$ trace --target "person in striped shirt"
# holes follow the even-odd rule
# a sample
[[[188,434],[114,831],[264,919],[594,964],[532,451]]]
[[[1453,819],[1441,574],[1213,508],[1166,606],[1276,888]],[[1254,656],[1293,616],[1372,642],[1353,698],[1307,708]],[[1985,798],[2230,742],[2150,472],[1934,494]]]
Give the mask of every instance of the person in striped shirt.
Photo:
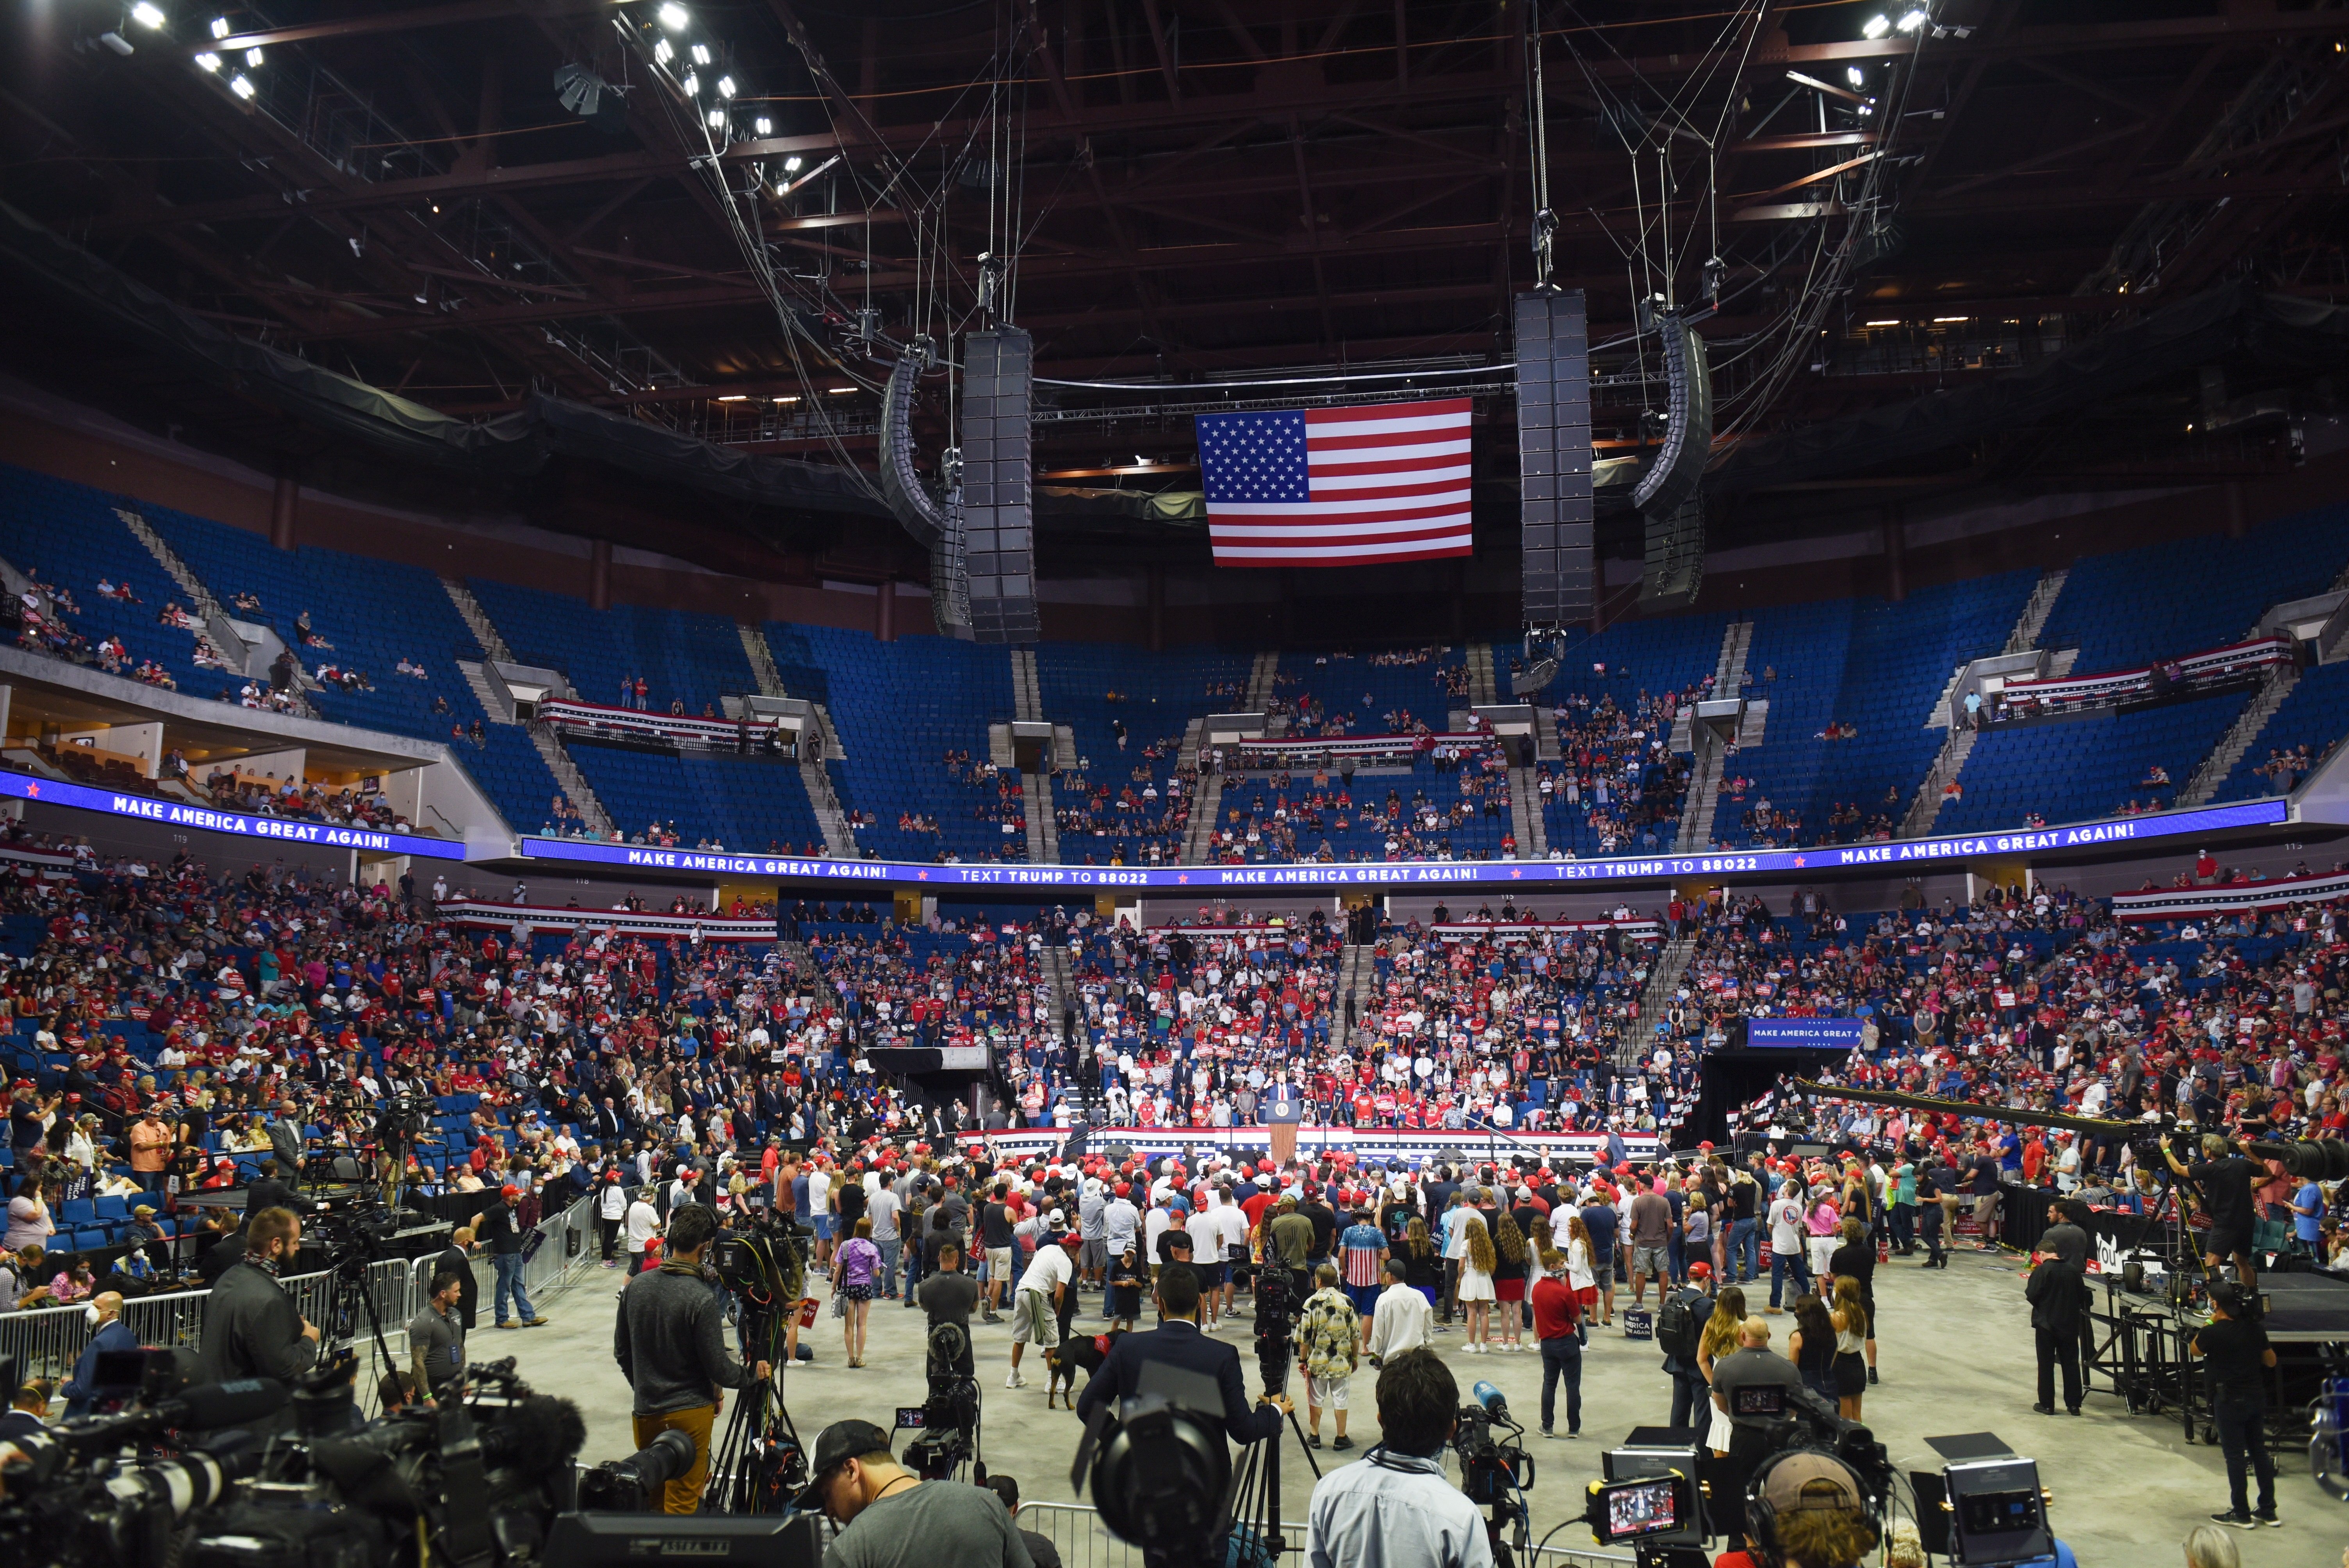
[[[1385,1237],[1372,1222],[1369,1210],[1358,1208],[1351,1212],[1351,1222],[1338,1237],[1343,1284],[1358,1314],[1368,1315],[1374,1312],[1382,1284],[1382,1271],[1388,1255]]]

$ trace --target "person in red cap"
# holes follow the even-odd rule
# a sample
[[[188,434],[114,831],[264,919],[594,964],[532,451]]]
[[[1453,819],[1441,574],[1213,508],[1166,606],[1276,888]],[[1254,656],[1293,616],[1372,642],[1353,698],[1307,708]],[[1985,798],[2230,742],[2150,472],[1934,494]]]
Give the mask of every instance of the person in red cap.
[[[543,1326],[549,1321],[532,1305],[523,1288],[523,1237],[513,1205],[522,1195],[520,1188],[510,1183],[500,1188],[498,1199],[483,1211],[476,1227],[477,1236],[491,1251],[495,1276],[494,1311],[496,1326],[501,1329]],[[509,1315],[509,1296],[515,1314]]]

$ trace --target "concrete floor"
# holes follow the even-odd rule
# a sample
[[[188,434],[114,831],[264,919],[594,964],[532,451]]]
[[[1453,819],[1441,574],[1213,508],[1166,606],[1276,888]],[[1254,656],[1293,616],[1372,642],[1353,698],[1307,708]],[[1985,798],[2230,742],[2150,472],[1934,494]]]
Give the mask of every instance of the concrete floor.
[[[2092,1391],[2081,1419],[2033,1414],[2032,1339],[2016,1262],[1961,1253],[1946,1271],[1922,1272],[1901,1259],[1878,1273],[1881,1385],[1868,1390],[1864,1415],[1902,1470],[1937,1466],[1926,1436],[1989,1429],[2039,1461],[2055,1526],[2085,1565],[2173,1565],[2185,1533],[2227,1501],[2223,1460],[2216,1448],[2185,1445],[2175,1421],[2129,1416],[2109,1390]],[[595,1270],[543,1305],[551,1326],[534,1330],[477,1330],[471,1350],[476,1360],[512,1354],[538,1388],[577,1400],[590,1430],[583,1460],[594,1462],[629,1453],[628,1391],[610,1355],[613,1299],[623,1272]],[[1582,1440],[1527,1440],[1539,1471],[1530,1499],[1536,1540],[1581,1509],[1584,1483],[1599,1476],[1599,1450],[1635,1425],[1663,1421],[1671,1392],[1653,1346],[1596,1328],[1585,1362]],[[806,1441],[831,1420],[855,1414],[887,1425],[895,1406],[922,1401],[920,1315],[885,1300],[874,1305],[867,1368],[846,1369],[838,1328],[826,1311],[806,1338],[819,1359],[791,1371],[784,1394]],[[1030,1352],[1027,1389],[1006,1391],[1009,1327],[977,1328],[986,1460],[992,1471],[1018,1476],[1027,1500],[1077,1501],[1067,1478],[1080,1429],[1074,1414],[1044,1408],[1043,1373]],[[2280,1510],[2287,1527],[2237,1536],[2244,1563],[2255,1568],[2339,1568],[2349,1536],[2349,1505],[2327,1499],[2309,1478],[2303,1456],[2281,1460]],[[1541,1367],[1536,1354],[1464,1356],[1456,1334],[1437,1337],[1464,1389],[1482,1377],[1499,1385],[1517,1418],[1537,1426]],[[1291,1437],[1282,1449],[1283,1516],[1303,1521],[1312,1481],[1306,1453]],[[1355,1450],[1313,1454],[1325,1471],[1337,1460],[1357,1460],[1377,1431],[1368,1367],[1353,1381]],[[1244,1326],[1221,1336],[1240,1348],[1255,1387],[1254,1358]],[[1589,1548],[1587,1529],[1569,1523],[1551,1543]],[[1781,1344],[1791,1317],[1773,1318]],[[1088,1297],[1080,1325],[1098,1310]]]

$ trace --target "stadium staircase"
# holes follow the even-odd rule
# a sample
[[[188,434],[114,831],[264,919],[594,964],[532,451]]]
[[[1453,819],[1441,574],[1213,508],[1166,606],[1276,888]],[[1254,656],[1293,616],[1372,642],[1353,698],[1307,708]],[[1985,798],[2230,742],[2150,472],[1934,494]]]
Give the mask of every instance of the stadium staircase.
[[[1031,648],[1015,647],[1010,652],[1010,666],[1013,683],[1015,706],[1014,717],[1019,722],[1042,722],[1044,717],[1035,651]]]
[[[1025,812],[1029,859],[1031,863],[1058,864],[1061,859],[1052,790],[1049,772],[1040,769],[1022,775],[1022,799]]]
[[[2270,667],[2257,694],[2200,765],[2174,802],[2179,808],[2199,807],[2209,803],[2299,683],[2302,672],[2296,663],[2286,663]],[[2349,591],[2349,569],[2344,569],[2331,584],[2331,592]],[[2262,628],[2255,624],[2244,640],[2259,636]],[[2335,645],[2349,634],[2346,628],[2335,640]],[[2320,659],[2330,656],[2328,650],[2319,649]]]
[[[1670,1004],[1692,958],[1696,945],[1696,923],[1690,920],[1680,935],[1668,942],[1659,954],[1641,997],[1638,1022],[1639,1026],[1619,1048],[1619,1065],[1629,1069],[1645,1058],[1645,1047],[1652,1037],[1652,1023]]]
[[[1489,706],[1498,702],[1493,651],[1489,642],[1469,644],[1465,650],[1465,661],[1470,685],[1469,700],[1472,706]]]
[[[1684,734],[1695,758],[1673,847],[1684,852],[1710,842],[1709,828],[1717,810],[1729,752],[1725,744],[1706,727],[1695,727],[1692,711],[1684,732],[1680,720],[1675,722],[1675,738]],[[1741,690],[1754,628],[1750,621],[1737,621],[1725,627],[1714,673],[1713,692],[1724,698]]]
[[[847,860],[862,855],[833,787],[826,759],[845,757],[823,705],[810,703],[817,726],[812,737],[804,729],[798,768],[828,856]],[[761,696],[777,699],[790,696],[763,631],[757,624],[736,623],[737,633]]]
[[[1206,748],[1204,717],[1195,717],[1188,722],[1179,755],[1181,762],[1193,769],[1195,781],[1178,863],[1188,865],[1206,864],[1206,845],[1219,812],[1222,786],[1221,774],[1206,767],[1202,756]]]
[[[594,838],[610,840],[615,834],[615,820],[552,727],[533,720],[522,726],[535,749]],[[471,590],[460,581],[443,578],[440,582],[451,603],[491,661],[518,664],[510,646]],[[491,723],[502,723],[503,705],[494,696],[482,663],[460,659],[458,665]]]
[[[232,630],[232,618],[185,560],[137,511],[115,507],[114,513],[191,601],[191,608],[203,623],[222,654],[235,655],[243,665],[248,645]],[[316,686],[295,653],[296,685],[291,697],[300,716],[316,719],[321,717],[305,694]],[[246,673],[265,676],[267,671]]]
[[[1367,1014],[1372,1003],[1370,988],[1375,978],[1374,944],[1347,944],[1341,950],[1336,984],[1332,997],[1331,1037],[1338,1050],[1345,1050],[1351,1032],[1347,1017],[1346,998],[1350,995],[1356,998],[1358,1010]]]
[[[1540,807],[1536,771],[1532,767],[1516,766],[1508,769],[1512,825],[1520,860],[1547,858],[1548,851],[1544,814]]]
[[[1897,835],[1908,839],[1930,833],[1940,812],[1942,790],[1962,769],[1978,738],[1978,732],[1966,726],[1951,723],[1951,703],[1966,665],[1956,667],[1925,721],[1925,727],[1945,727],[1946,738],[1904,815]],[[2053,568],[2044,573],[2001,651],[2003,655],[2023,653],[2036,647],[2070,573],[2067,568]],[[2070,660],[2066,658],[2062,672],[2068,673]]]
[[[1279,655],[1277,650],[1259,653],[1255,658],[1246,696],[1241,711],[1255,713],[1266,713],[1276,690],[1276,682],[1279,663]]]

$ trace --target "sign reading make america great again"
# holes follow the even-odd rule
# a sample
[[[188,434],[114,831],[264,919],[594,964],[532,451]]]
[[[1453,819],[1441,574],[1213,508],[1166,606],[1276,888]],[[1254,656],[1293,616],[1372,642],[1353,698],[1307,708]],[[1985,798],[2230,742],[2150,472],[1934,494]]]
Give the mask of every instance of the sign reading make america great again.
[[[192,830],[281,841],[347,848],[380,853],[457,861],[467,859],[467,847],[460,841],[230,811],[156,797],[118,792],[0,770],[0,795],[124,818],[133,818]]]
[[[1520,891],[1609,882],[1657,883],[1685,877],[1814,872],[1852,866],[1901,866],[1926,861],[2116,845],[2284,821],[2289,810],[2283,800],[2269,799],[2070,826],[1816,848],[1553,861],[1131,867],[1011,863],[938,864],[746,854],[531,837],[522,842],[530,858],[662,872],[962,888],[1050,891],[1117,890],[1195,892],[1363,885],[1389,886],[1439,885]]]

